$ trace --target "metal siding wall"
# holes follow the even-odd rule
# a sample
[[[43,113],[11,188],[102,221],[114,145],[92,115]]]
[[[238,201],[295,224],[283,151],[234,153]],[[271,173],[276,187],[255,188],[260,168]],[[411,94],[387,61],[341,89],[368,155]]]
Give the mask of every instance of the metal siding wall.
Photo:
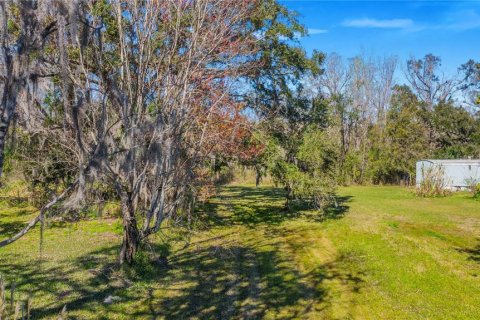
[[[480,178],[478,174],[479,172],[479,166],[466,164],[464,165],[449,165],[445,166],[446,170],[446,174],[451,180],[451,187],[468,187],[471,180],[478,180]]]
[[[419,186],[423,180],[422,169],[423,168],[424,170],[432,166],[433,164],[429,161],[421,160],[423,161],[417,161],[416,166],[416,185]]]
[[[476,164],[459,164],[437,163],[433,163],[429,161],[421,160],[423,161],[417,161],[416,166],[416,185],[419,186],[423,179],[422,172],[422,167],[425,169],[432,166],[436,166],[443,165],[445,172],[445,178],[447,179],[449,188],[464,187],[462,188],[468,187],[468,182],[472,179],[480,183],[480,165]]]

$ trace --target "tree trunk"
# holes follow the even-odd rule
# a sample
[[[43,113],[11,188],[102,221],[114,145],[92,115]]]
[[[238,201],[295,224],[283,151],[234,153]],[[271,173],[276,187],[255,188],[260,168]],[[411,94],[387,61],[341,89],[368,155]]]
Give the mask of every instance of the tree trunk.
[[[345,164],[347,149],[345,125],[345,116],[342,107],[340,114],[340,134],[341,144],[340,149],[339,166],[340,178],[343,184],[346,184],[347,181],[345,169],[344,163]]]
[[[122,206],[123,226],[124,228],[122,245],[119,260],[120,264],[129,263],[127,264],[132,264],[134,260],[140,241],[139,232],[136,221],[134,207],[131,198],[128,196],[123,196],[122,199]]]
[[[3,174],[4,154],[4,150],[7,139],[7,135],[10,124],[12,120],[15,109],[17,102],[17,95],[19,91],[18,81],[13,85],[9,86],[5,86],[0,103],[0,178]]]
[[[286,196],[285,194],[286,200],[285,205],[285,209],[289,211],[290,209],[290,202],[293,197],[293,193],[292,190],[288,184],[285,188]]]
[[[255,166],[255,176],[256,174],[255,180],[255,184],[257,188],[259,187],[261,180],[262,176],[261,175],[261,169],[259,167]]]
[[[4,148],[5,146],[7,133],[9,125],[9,121],[3,121],[3,119],[0,119],[0,177],[1,177],[3,173],[4,155]]]

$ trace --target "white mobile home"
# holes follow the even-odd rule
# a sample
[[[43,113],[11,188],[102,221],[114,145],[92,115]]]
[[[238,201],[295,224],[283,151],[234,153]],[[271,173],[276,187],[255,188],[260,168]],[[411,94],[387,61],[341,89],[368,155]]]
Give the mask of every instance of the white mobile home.
[[[423,180],[423,173],[430,168],[441,168],[446,182],[446,188],[453,190],[464,190],[474,181],[480,184],[480,159],[474,160],[456,160],[427,159],[423,160],[417,161],[416,166],[416,185],[419,186]]]

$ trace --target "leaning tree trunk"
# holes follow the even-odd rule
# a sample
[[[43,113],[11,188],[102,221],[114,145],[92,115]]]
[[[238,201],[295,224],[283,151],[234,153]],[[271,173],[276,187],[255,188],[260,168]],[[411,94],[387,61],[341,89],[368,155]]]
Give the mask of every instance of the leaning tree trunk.
[[[135,216],[135,211],[132,200],[129,196],[122,196],[122,204],[123,226],[123,239],[120,254],[119,260],[120,264],[129,263],[127,264],[132,264],[134,260],[140,241],[140,234],[137,226],[137,222]]]

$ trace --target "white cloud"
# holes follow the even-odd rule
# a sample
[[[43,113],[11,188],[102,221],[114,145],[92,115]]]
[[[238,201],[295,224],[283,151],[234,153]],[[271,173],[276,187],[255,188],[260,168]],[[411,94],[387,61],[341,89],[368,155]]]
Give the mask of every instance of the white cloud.
[[[480,29],[480,13],[476,10],[470,9],[472,10],[456,10],[448,12],[441,21],[438,22],[418,24],[410,19],[375,19],[367,18],[346,20],[341,24],[346,27],[363,28],[378,28],[401,29],[407,32],[415,32],[427,30],[442,30],[463,31],[475,29]]]
[[[328,33],[328,30],[324,29],[308,28],[308,34],[311,35],[323,34]]]
[[[314,35],[323,34],[328,33],[328,30],[324,29],[308,28],[307,31],[309,36]],[[294,38],[299,39],[303,37],[300,33],[296,32],[294,34]],[[279,39],[284,41],[287,40],[288,40],[288,38],[283,36],[280,36]]]
[[[415,23],[410,19],[393,19],[381,20],[377,19],[363,18],[364,19],[359,19],[347,20],[343,22],[342,26],[361,28],[392,28],[403,29],[412,27]]]

